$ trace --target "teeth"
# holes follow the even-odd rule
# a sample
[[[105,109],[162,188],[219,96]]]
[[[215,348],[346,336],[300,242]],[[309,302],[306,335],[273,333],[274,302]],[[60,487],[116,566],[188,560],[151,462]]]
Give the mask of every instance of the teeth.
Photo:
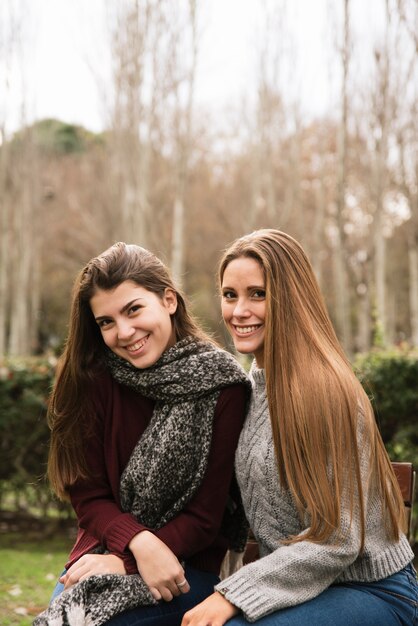
[[[146,336],[146,337],[132,345],[126,347],[127,350],[132,352],[137,350],[144,346],[148,338],[148,336]]]
[[[249,326],[247,327],[235,327],[237,334],[244,334],[242,335],[248,334],[257,330],[258,330],[259,326]]]

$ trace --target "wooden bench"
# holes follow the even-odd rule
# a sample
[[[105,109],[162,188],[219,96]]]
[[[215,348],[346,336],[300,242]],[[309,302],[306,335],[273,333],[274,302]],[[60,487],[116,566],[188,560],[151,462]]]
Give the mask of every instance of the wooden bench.
[[[409,540],[412,540],[411,534],[412,528],[412,517],[415,493],[416,473],[411,462],[391,462],[400,487],[406,511],[407,527],[407,535]]]
[[[412,519],[412,514],[414,501],[416,473],[411,462],[391,462],[400,487],[406,510],[407,526],[407,535],[409,540],[411,541]],[[243,560],[243,564],[251,563],[259,558],[259,549],[257,541],[251,536],[250,536],[245,549]]]

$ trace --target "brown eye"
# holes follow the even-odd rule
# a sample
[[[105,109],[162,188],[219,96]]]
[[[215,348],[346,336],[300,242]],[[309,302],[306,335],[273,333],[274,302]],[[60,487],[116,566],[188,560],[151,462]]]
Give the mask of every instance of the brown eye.
[[[103,319],[98,322],[98,324],[100,328],[104,328],[108,326],[108,325],[112,323],[112,320],[108,319]]]

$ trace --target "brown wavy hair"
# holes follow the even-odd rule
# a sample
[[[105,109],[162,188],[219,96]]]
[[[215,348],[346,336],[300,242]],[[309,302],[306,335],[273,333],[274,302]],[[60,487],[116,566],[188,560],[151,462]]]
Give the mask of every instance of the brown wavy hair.
[[[94,412],[87,391],[103,366],[104,342],[90,307],[90,300],[98,289],[111,291],[124,281],[132,281],[162,298],[167,288],[174,291],[177,297],[177,308],[171,319],[177,340],[190,336],[205,341],[211,341],[188,311],[184,295],[175,286],[168,269],[159,258],[144,248],[119,242],[88,262],[76,278],[73,288],[68,335],[49,402],[48,421],[51,431],[48,465],[48,477],[54,490],[60,498],[67,498],[67,488],[80,478],[87,478],[89,474],[82,444],[92,433],[94,421]]]
[[[321,543],[342,532],[340,521],[342,501],[349,503],[351,517],[355,506],[359,508],[361,523],[361,550],[364,546],[365,522],[364,495],[369,487],[378,489],[385,510],[388,530],[392,538],[398,539],[400,528],[404,528],[404,506],[398,484],[378,430],[370,401],[356,376],[336,336],[310,262],[300,244],[286,233],[273,229],[262,229],[238,239],[227,249],[220,263],[219,276],[221,285],[226,267],[233,260],[243,257],[255,259],[260,265],[264,275],[266,291],[264,362],[267,395],[275,450],[281,485],[290,490],[301,516],[308,514],[311,526],[303,536],[289,536],[288,543],[304,540]],[[361,457],[367,454],[370,465],[369,480],[364,484],[360,473]],[[362,440],[361,451],[356,441],[360,433]]]

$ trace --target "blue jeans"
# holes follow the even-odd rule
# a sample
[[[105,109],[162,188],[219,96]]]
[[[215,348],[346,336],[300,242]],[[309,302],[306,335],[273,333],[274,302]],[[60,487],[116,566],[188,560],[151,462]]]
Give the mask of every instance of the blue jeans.
[[[296,606],[280,610],[256,621],[257,626],[418,626],[418,585],[415,571],[412,565],[408,566],[399,572],[382,580],[369,583],[354,582],[332,585],[318,596],[311,600]],[[237,616],[227,622],[227,626],[245,626],[249,623],[243,616]]]
[[[64,584],[57,582],[50,599],[50,603],[51,605],[52,601],[64,591]],[[64,569],[60,576],[60,577],[64,575],[65,574],[67,570],[65,569]]]
[[[212,573],[197,570],[186,565],[185,570],[185,574],[190,586],[190,592],[179,595],[169,602],[160,601],[157,605],[128,610],[123,612],[106,622],[106,626],[180,626],[184,613],[202,601],[214,591],[214,587],[219,581],[219,577]],[[65,586],[58,582],[53,592],[50,602],[62,592]]]

